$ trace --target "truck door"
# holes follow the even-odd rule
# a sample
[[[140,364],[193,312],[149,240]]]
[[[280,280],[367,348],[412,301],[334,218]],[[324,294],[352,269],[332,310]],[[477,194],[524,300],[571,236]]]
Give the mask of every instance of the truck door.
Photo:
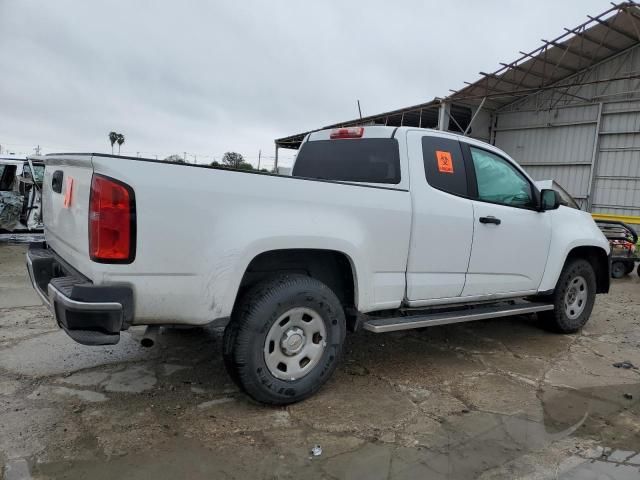
[[[537,191],[531,181],[512,163],[496,153],[464,143],[465,154],[472,165],[474,180],[474,231],[472,251],[463,296],[489,295],[536,291],[541,281],[547,259],[551,236],[550,215],[537,211],[534,199]]]
[[[423,301],[458,297],[462,293],[470,257],[473,234],[473,205],[469,197],[467,176],[461,145],[455,137],[443,137],[441,132],[435,135],[421,131],[409,131],[408,136],[412,206],[412,229],[407,271],[407,298],[410,305],[419,305]]]

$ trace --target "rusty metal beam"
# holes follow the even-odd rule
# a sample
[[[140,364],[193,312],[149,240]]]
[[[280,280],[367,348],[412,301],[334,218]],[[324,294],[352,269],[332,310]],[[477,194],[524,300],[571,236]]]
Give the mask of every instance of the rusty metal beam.
[[[640,18],[635,14],[628,9],[626,8],[622,10],[622,11],[632,19],[632,24],[634,28],[638,41],[640,41],[640,32],[638,28],[637,22]]]
[[[495,79],[497,82],[496,84],[491,87],[494,87],[496,86],[501,82],[507,83],[518,87],[521,85],[519,83],[502,77],[492,73],[480,72],[479,73],[484,76]]]
[[[640,73],[625,75],[617,77],[611,77],[603,79],[581,82],[572,84],[556,85],[518,90],[487,95],[488,100],[498,97],[502,95],[511,97],[524,96],[541,91],[563,89],[582,86],[606,83],[614,81],[625,80],[640,79]],[[455,100],[482,99],[484,95],[476,95],[478,96],[459,97]]]
[[[500,64],[510,69],[514,69],[522,72],[528,75],[534,76],[543,80],[545,79],[545,76],[536,72],[531,71],[531,67],[532,67],[534,62],[532,62],[532,66],[530,66],[528,70],[519,65],[515,64],[508,64],[500,62]]]
[[[601,24],[622,36],[623,36],[630,40],[635,42],[639,40],[628,33],[618,28],[613,26],[609,21],[596,17],[588,16],[591,20]]]
[[[520,51],[519,53],[531,59],[545,63],[547,65],[552,65],[550,66],[555,67],[557,66],[553,63],[549,62],[545,59]],[[573,74],[577,73],[580,70],[576,70],[572,68],[565,66],[560,65],[556,67],[570,72]]]
[[[572,47],[568,45],[564,45],[557,42],[553,40],[547,41],[543,39],[542,41],[552,45],[563,50],[570,54],[580,58],[585,59],[591,62],[592,64],[599,60],[587,54],[585,54],[576,50]]]
[[[597,40],[593,37],[585,32],[581,32],[576,29],[572,30],[565,28],[563,29],[569,33],[572,33],[596,45],[604,47],[610,51],[615,52],[619,50],[619,48],[600,40]]]

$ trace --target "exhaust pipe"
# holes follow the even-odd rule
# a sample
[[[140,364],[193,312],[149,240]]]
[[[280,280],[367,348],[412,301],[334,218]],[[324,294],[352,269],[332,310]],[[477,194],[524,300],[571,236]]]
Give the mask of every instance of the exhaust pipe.
[[[140,342],[143,347],[149,348],[153,346],[156,342],[158,336],[160,332],[160,326],[156,325],[149,325],[146,329]]]

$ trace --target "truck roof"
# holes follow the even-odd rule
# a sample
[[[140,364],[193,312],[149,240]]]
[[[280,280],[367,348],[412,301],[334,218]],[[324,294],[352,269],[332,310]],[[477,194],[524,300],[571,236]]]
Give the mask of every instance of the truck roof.
[[[494,152],[500,155],[509,157],[515,163],[517,163],[505,152],[491,144],[462,134],[439,130],[406,126],[398,127],[378,125],[369,125],[371,126],[351,127],[343,127],[347,129],[352,128],[362,128],[364,131],[362,138],[390,138],[394,136],[399,132],[418,131],[423,131],[435,136],[460,140],[465,142]],[[330,128],[312,132],[307,135],[301,146],[307,141],[329,140],[332,131],[342,130],[340,128]]]

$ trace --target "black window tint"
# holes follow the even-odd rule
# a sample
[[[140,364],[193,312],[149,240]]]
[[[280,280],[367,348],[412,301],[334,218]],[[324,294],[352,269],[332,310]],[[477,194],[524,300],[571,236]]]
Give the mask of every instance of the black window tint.
[[[292,176],[342,181],[375,183],[396,184],[400,183],[400,165],[398,144],[396,139],[384,138],[370,138],[368,139],[346,139],[311,141],[304,143],[298,155],[292,172]]]
[[[15,165],[0,165],[0,190],[5,191],[11,190],[14,181],[17,168]]]
[[[422,137],[423,157],[426,179],[431,186],[440,190],[457,195],[468,196],[467,180],[464,160],[460,144],[457,140],[428,136]]]

